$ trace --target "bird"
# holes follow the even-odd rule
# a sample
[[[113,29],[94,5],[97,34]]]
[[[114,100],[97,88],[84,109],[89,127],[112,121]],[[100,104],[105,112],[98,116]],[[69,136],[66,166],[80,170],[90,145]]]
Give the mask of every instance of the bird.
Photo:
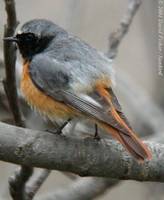
[[[74,119],[87,119],[90,123],[95,124],[96,129],[95,134],[95,138],[97,135],[97,127],[101,127],[106,133],[111,135],[124,146],[125,149],[139,162],[143,162],[145,159],[150,160],[152,156],[151,152],[147,146],[141,140],[133,130],[124,114],[117,98],[113,91],[113,86],[115,81],[114,76],[114,70],[112,66],[112,60],[106,57],[106,55],[92,47],[84,41],[65,30],[51,21],[44,19],[34,19],[23,24],[20,30],[14,36],[10,37],[4,38],[5,41],[15,42],[22,56],[23,70],[21,77],[20,87],[23,95],[28,104],[48,118],[52,120],[55,119],[62,119],[64,123],[61,127],[60,131],[66,126],[68,122]]]

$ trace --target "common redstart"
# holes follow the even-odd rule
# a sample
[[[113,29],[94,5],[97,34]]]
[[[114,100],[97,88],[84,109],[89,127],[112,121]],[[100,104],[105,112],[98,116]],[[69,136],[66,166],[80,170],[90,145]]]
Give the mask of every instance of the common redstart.
[[[151,159],[151,153],[147,146],[136,136],[123,113],[120,105],[112,89],[114,73],[111,64],[111,60],[107,58],[104,54],[99,52],[77,37],[69,33],[62,28],[48,20],[42,19],[34,19],[24,24],[19,32],[14,37],[4,38],[4,40],[16,42],[21,54],[23,58],[23,71],[21,79],[21,90],[26,100],[31,106],[35,108],[44,115],[51,119],[59,118],[66,121],[76,118],[79,119],[85,118],[89,119],[91,123],[94,123],[102,128],[116,139],[139,161],[144,161],[144,159]]]

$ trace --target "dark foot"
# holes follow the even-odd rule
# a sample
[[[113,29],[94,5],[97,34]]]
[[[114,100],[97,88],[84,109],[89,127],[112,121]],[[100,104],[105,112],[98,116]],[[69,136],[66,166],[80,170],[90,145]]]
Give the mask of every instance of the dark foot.
[[[58,128],[55,130],[46,130],[47,132],[60,135],[62,134],[62,131],[65,127],[71,120],[72,119],[68,119],[67,121],[62,124],[64,125],[62,125]]]
[[[95,124],[95,132],[94,139],[96,140],[100,140],[101,139],[98,133],[98,126],[99,125]]]
[[[46,129],[45,131],[50,133],[55,134],[61,135],[62,133],[62,129],[59,127],[58,129],[52,130],[53,129],[49,130],[51,129]]]

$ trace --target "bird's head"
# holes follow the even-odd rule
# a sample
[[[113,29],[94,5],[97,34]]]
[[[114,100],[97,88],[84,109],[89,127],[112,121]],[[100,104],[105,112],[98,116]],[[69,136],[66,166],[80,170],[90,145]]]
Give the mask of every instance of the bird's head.
[[[34,55],[43,51],[45,50],[50,43],[56,36],[58,33],[62,32],[62,29],[50,21],[43,19],[35,19],[26,23],[21,27],[20,31],[18,31],[16,35],[12,37],[8,37],[4,38],[4,42],[5,41],[15,42],[17,45],[19,49],[21,54],[22,54],[23,58],[27,59],[31,59]]]

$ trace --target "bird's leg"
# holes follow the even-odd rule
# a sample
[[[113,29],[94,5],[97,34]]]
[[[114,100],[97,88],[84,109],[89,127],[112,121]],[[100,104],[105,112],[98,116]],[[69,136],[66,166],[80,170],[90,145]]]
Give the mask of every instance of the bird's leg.
[[[100,137],[98,133],[98,126],[99,125],[95,124],[95,130],[94,139],[99,140],[100,140]]]
[[[65,127],[71,120],[70,118],[66,121],[59,127],[55,130],[54,131],[52,130],[46,130],[49,132],[55,134],[60,134],[58,135],[62,134],[62,131]]]
[[[63,123],[57,130],[56,133],[58,134],[62,134],[62,131],[65,127],[71,120],[72,119],[69,119]]]

